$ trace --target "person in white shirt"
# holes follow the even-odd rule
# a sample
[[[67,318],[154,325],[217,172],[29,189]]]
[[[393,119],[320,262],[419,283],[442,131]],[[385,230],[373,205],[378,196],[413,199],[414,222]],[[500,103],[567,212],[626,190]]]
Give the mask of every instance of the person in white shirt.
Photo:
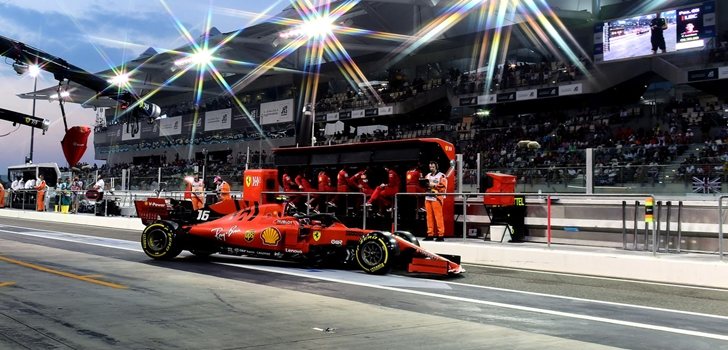
[[[24,188],[24,183],[22,178],[20,176],[13,181],[11,185],[11,189],[15,191],[20,190]]]
[[[444,241],[444,221],[442,209],[445,196],[440,193],[447,193],[447,178],[443,173],[438,171],[438,164],[432,160],[429,164],[430,172],[424,178],[428,181],[428,194],[425,198],[425,202],[427,222],[427,236],[424,241],[432,240],[437,236],[436,241]]]
[[[102,175],[98,175],[97,181],[96,182],[92,188],[98,192],[98,196],[97,200],[99,200],[103,199],[104,190],[105,186],[105,183],[102,177]]]
[[[25,182],[24,189],[34,189],[36,184],[36,183],[35,179],[29,179],[29,180]]]

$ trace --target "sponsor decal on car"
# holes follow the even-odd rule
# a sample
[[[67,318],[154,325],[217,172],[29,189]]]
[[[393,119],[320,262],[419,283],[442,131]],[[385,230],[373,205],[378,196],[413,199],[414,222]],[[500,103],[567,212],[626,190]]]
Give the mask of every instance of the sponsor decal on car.
[[[247,230],[246,232],[245,230],[244,237],[245,241],[250,242],[254,239],[255,235],[255,230]]]
[[[318,242],[321,237],[321,231],[314,231],[312,235],[312,236],[314,240],[314,241]]]
[[[264,245],[275,246],[277,246],[281,239],[281,235],[279,230],[277,228],[273,227],[269,227],[264,230],[261,234],[261,238]]]
[[[290,253],[303,254],[303,252],[302,250],[286,248],[285,251],[286,253]]]
[[[164,203],[160,203],[149,201],[145,201],[145,206],[149,207],[164,208],[166,209],[167,207],[168,206]]]
[[[291,225],[295,222],[291,220],[278,219],[280,220],[276,220],[275,224],[282,225]]]
[[[333,245],[337,245],[339,246],[343,245],[343,241],[341,240],[332,240],[329,242]]]
[[[236,226],[232,226],[226,231],[223,227],[214,228],[210,231],[215,235],[216,240],[225,241],[234,234],[241,232],[241,230]]]

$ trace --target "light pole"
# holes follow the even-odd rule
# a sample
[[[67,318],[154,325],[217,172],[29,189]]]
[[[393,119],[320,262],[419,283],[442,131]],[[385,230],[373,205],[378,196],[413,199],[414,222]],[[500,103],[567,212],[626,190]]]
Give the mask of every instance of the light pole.
[[[204,159],[203,158],[203,163],[202,178],[204,184],[205,179],[207,162],[207,158],[208,150],[205,148],[204,147],[202,151]]]
[[[303,112],[304,117],[308,117],[311,118],[311,142],[310,146],[315,146],[316,141],[315,132],[315,117],[313,105],[309,104],[308,104],[306,105],[305,105],[302,112]]]
[[[36,111],[36,101],[37,83],[38,77],[40,74],[40,67],[37,65],[30,65],[28,68],[28,72],[30,76],[34,78],[34,83],[32,111],[32,116],[35,117]],[[35,128],[31,128],[30,152],[27,163],[33,163],[34,136],[34,132]]]

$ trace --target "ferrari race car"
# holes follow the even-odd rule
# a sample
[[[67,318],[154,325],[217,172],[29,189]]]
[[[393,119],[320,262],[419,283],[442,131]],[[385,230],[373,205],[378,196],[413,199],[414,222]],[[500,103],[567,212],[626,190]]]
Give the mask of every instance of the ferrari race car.
[[[356,264],[367,273],[386,274],[394,265],[406,264],[408,272],[450,275],[462,273],[459,256],[449,256],[434,254],[420,247],[417,237],[406,231],[386,232],[345,227],[333,214],[318,214],[308,215],[301,213],[289,202],[245,205],[243,201],[228,200],[200,210],[192,210],[191,202],[160,198],[151,198],[135,203],[139,215],[146,227],[140,237],[143,251],[152,259],[173,259],[185,249],[198,256],[207,256],[214,253],[292,260],[317,265],[335,264],[348,265]]]

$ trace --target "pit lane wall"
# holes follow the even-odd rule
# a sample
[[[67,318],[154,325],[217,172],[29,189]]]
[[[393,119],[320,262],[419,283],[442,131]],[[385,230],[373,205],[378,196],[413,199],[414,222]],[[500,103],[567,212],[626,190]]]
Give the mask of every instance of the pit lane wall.
[[[613,278],[622,278],[662,283],[679,284],[728,289],[728,262],[720,261],[716,255],[694,254],[659,254],[655,256],[648,252],[625,251],[608,248],[588,248],[568,246],[553,246],[549,248],[541,244],[502,244],[475,239],[450,238],[445,242],[420,242],[426,249],[438,253],[460,255],[467,271],[467,264],[482,264],[500,267],[525,269]],[[144,227],[139,218],[113,217],[100,217],[89,215],[71,215],[56,213],[0,209],[0,225],[3,218],[14,218],[37,221],[66,223],[89,226],[90,230],[108,228],[131,230],[141,232]]]

